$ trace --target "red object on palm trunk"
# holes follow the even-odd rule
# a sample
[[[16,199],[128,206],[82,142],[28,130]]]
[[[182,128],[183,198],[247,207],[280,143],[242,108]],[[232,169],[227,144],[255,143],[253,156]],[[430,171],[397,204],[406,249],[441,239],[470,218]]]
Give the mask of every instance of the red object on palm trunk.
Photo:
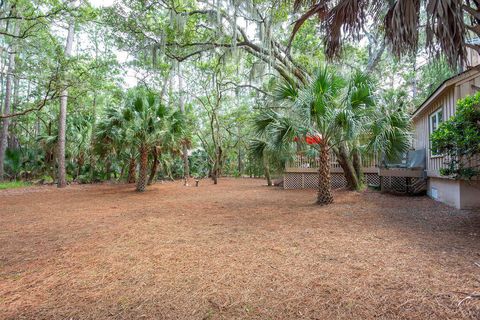
[[[316,144],[320,144],[322,140],[322,139],[321,135],[317,135],[313,136],[311,135],[307,135],[305,138],[305,142],[310,145]],[[299,141],[299,137],[294,137],[294,141],[296,142]]]

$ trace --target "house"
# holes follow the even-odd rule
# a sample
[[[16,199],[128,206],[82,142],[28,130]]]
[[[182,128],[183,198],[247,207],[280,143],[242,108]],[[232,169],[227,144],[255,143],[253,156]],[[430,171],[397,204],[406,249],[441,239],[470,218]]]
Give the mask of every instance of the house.
[[[480,90],[480,64],[444,81],[416,110],[412,116],[412,120],[414,128],[414,137],[413,146],[415,150],[424,150],[425,154],[425,167],[424,176],[426,179],[427,194],[432,198],[460,209],[480,208],[480,180],[464,181],[466,180],[457,180],[444,176],[440,175],[440,169],[445,167],[445,157],[431,149],[430,136],[442,122],[452,117],[455,113],[457,100],[461,99]]]

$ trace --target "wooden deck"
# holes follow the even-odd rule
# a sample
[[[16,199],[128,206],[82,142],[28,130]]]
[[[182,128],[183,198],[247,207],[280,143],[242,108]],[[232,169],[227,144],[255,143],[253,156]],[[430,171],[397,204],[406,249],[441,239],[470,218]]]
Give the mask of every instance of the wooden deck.
[[[403,168],[379,168],[378,172],[380,176],[395,177],[423,177],[425,173],[425,169],[421,169],[413,168],[415,169]]]
[[[297,189],[318,188],[318,176],[319,158],[315,158],[299,154],[294,159],[286,164],[284,171],[284,189]],[[368,184],[379,185],[380,181],[378,174],[379,169],[377,165],[378,163],[376,156],[362,158],[363,170]],[[343,170],[334,154],[330,153],[330,168],[332,188],[342,188],[346,187],[346,181]]]
[[[317,172],[319,165],[320,161],[318,157],[311,157],[299,154],[292,160],[288,162],[285,167],[285,172],[289,172],[296,173],[303,172],[308,173]],[[362,160],[363,171],[366,173],[378,173],[378,160],[376,154],[375,156],[363,157]],[[336,157],[334,153],[330,153],[330,173],[343,173],[343,169],[338,162]]]

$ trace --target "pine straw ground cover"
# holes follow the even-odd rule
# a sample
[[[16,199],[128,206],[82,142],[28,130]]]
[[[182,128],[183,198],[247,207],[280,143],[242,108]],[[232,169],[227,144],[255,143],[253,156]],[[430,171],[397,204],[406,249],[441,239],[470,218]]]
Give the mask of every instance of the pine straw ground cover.
[[[131,185],[72,186],[63,190],[48,187],[0,191],[0,319],[408,319],[480,319],[480,300],[474,297],[465,300],[469,294],[480,293],[480,213],[454,210],[424,197],[413,198],[390,196],[372,192],[357,193],[335,192],[336,204],[323,208],[314,205],[315,191],[288,191],[263,186],[260,180],[221,179],[217,186],[202,180],[199,187],[184,188],[181,182],[158,184],[143,194],[134,193]]]

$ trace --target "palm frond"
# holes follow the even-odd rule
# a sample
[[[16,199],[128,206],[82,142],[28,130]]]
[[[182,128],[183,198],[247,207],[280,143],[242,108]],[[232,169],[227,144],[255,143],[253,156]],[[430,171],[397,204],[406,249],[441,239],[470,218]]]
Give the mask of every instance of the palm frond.
[[[293,101],[297,98],[298,94],[298,88],[295,84],[290,82],[291,81],[284,80],[280,82],[280,84],[276,86],[273,92],[273,94],[274,100],[279,101]]]

